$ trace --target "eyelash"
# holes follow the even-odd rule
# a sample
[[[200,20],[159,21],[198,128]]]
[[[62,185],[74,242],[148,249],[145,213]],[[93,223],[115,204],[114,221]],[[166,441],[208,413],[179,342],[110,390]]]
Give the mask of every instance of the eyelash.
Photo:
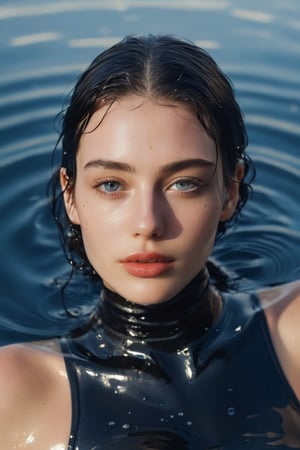
[[[200,188],[204,186],[204,184],[201,180],[197,178],[186,177],[182,177],[178,179],[172,182],[173,183],[169,186],[171,187],[179,183],[184,184],[192,185],[193,186],[185,190],[178,189],[174,189],[184,195],[185,194],[190,194],[198,192]]]
[[[197,194],[200,190],[200,189],[204,187],[205,183],[201,180],[197,178],[189,177],[181,177],[176,180],[172,181],[168,186],[166,190],[170,190],[175,191],[181,195],[188,195]],[[113,197],[119,195],[122,190],[124,190],[124,185],[120,181],[113,179],[107,179],[100,182],[99,181],[93,186],[101,195]],[[174,189],[174,186],[179,184],[183,184],[190,185],[188,189]],[[112,187],[112,185],[115,185],[116,190],[109,190],[105,189],[109,186]]]
[[[123,185],[120,182],[114,179],[106,179],[105,181],[97,182],[94,187],[103,195],[113,196],[117,195],[120,191],[120,187]],[[109,191],[104,190],[106,185],[107,186],[109,185],[118,185],[118,189]]]

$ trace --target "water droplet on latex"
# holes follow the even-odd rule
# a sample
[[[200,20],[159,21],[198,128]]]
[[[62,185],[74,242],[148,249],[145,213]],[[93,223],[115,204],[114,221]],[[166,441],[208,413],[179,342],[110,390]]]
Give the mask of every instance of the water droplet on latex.
[[[227,410],[227,414],[230,416],[234,416],[236,413],[236,411],[234,407],[229,407]]]

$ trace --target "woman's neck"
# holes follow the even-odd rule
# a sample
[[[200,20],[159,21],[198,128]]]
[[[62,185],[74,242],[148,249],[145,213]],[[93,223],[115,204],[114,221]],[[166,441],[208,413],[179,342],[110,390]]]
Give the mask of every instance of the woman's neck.
[[[220,313],[221,302],[219,297],[209,284],[209,279],[207,270],[203,269],[181,292],[171,299],[163,303],[145,306],[130,302],[117,294],[104,287],[102,291],[100,307],[98,313],[98,318],[104,327],[119,335],[141,341],[147,342],[153,345],[162,343],[171,345],[178,341],[182,344],[204,334],[209,329]]]

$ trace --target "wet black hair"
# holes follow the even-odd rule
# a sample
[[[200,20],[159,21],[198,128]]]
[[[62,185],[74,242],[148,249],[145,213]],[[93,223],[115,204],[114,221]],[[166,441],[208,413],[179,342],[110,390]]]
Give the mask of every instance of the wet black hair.
[[[65,168],[68,179],[68,188],[72,188],[76,180],[76,156],[80,139],[95,111],[105,105],[109,108],[116,100],[131,94],[188,106],[206,131],[216,144],[217,154],[221,157],[225,183],[232,179],[238,163],[244,163],[245,174],[239,185],[239,200],[234,216],[228,221],[219,223],[217,236],[222,235],[241,210],[248,198],[254,173],[253,164],[246,152],[247,136],[242,115],[234,94],[232,84],[208,53],[190,41],[169,35],[133,35],[125,38],[97,56],[79,78],[72,93],[70,104],[63,114],[62,129],[55,150],[62,144],[61,167]],[[68,261],[88,273],[97,276],[89,262],[84,249],[80,227],[71,223],[64,208],[63,198],[59,185],[59,169],[57,169],[51,181],[52,193],[52,212],[61,232],[62,241]]]

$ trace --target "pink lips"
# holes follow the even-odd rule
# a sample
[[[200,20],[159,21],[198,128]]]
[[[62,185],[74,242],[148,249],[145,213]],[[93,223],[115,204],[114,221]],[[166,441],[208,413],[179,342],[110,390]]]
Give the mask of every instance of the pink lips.
[[[168,256],[164,255],[154,252],[140,252],[131,255],[121,261],[126,271],[130,274],[138,277],[147,278],[154,277],[162,274],[171,268],[174,262],[174,259]]]

